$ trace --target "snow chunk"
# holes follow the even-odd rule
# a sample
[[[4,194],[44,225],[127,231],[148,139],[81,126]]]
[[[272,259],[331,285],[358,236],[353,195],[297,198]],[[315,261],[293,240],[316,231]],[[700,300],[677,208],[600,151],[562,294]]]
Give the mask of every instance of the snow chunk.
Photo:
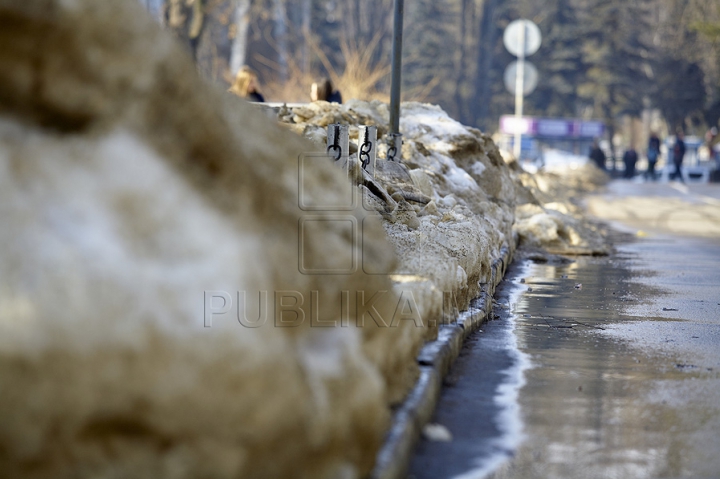
[[[445,175],[446,179],[450,181],[458,189],[473,189],[477,190],[479,187],[476,181],[465,171],[459,168],[453,166],[449,170]]]
[[[452,434],[447,427],[443,425],[435,423],[431,423],[424,426],[422,431],[423,435],[427,440],[435,442],[451,442],[453,438]]]
[[[476,175],[477,176],[481,176],[486,169],[487,167],[481,162],[477,161],[471,165],[470,169],[472,174]]]

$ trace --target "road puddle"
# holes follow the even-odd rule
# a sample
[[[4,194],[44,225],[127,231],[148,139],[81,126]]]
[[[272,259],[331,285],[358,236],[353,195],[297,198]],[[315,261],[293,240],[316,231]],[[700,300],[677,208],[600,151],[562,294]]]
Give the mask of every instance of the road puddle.
[[[472,336],[452,370],[433,421],[448,427],[454,441],[438,444],[423,439],[411,466],[410,478],[604,478],[720,478],[720,317],[717,306],[707,306],[705,319],[682,317],[691,304],[709,305],[717,294],[718,274],[691,298],[686,287],[680,300],[667,287],[681,268],[647,268],[661,241],[620,245],[616,253],[608,257],[580,257],[572,261],[516,261],[496,295],[495,320],[485,324],[482,332]],[[720,270],[720,246],[715,245],[708,255],[695,255],[699,265],[685,264],[689,272],[705,267]],[[507,395],[503,405],[501,391],[513,384],[523,385],[515,395]],[[678,244],[668,242],[659,248],[670,248],[682,257]],[[519,380],[506,374],[514,368],[524,376]],[[514,429],[506,426],[513,413],[518,421]],[[517,367],[528,359],[532,367]]]
[[[512,309],[516,322],[515,332],[519,349],[530,357],[534,367],[525,373],[525,383],[519,398],[526,439],[514,456],[489,478],[687,478],[716,477],[720,472],[720,380],[717,368],[689,363],[682,359],[692,352],[638,344],[633,330],[639,329],[642,336],[666,329],[674,334],[683,329],[683,323],[666,317],[630,316],[627,311],[644,309],[667,293],[647,284],[648,274],[627,268],[636,257],[622,252],[611,258],[579,258],[571,264],[531,264],[522,278],[514,278],[515,282],[527,288]]]

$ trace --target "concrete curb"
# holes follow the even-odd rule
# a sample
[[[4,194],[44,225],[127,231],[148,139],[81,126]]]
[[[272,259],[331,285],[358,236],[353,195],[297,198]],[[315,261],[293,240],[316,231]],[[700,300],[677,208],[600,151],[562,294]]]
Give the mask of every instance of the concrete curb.
[[[437,339],[423,347],[418,356],[418,362],[420,366],[420,376],[414,387],[394,414],[391,427],[377,456],[375,466],[369,479],[404,479],[415,447],[420,437],[423,428],[431,419],[439,398],[443,378],[457,358],[464,342],[469,335],[477,330],[492,312],[492,299],[496,287],[503,278],[512,259],[512,252],[508,247],[504,247],[492,265],[491,282],[483,287],[481,295],[472,301],[468,310],[461,313],[456,324],[440,325]]]

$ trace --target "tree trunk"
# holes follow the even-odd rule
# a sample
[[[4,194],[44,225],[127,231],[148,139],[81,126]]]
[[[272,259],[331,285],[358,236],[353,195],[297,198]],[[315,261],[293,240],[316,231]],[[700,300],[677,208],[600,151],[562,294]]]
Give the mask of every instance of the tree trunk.
[[[471,11],[473,4],[472,0],[462,0],[461,4],[460,25],[460,37],[459,41],[460,49],[460,55],[454,97],[458,119],[465,124],[469,124],[473,120],[469,114],[466,98],[464,98],[463,91],[467,77],[467,73],[469,66],[467,56],[467,48],[470,40],[468,32],[473,30],[468,28],[470,18],[472,18]]]
[[[301,53],[301,67],[304,74],[310,74],[310,64],[309,39],[311,34],[312,18],[312,0],[302,0],[301,9],[301,33],[302,37],[301,40],[302,44]]]
[[[247,38],[249,25],[250,15],[251,0],[235,0],[234,23],[234,36],[232,39],[230,62],[230,72],[233,79],[241,67],[245,64],[247,43]]]
[[[285,4],[285,0],[273,0],[273,16],[274,26],[273,30],[274,34],[274,39],[277,43],[276,45],[278,73],[278,82],[285,83],[288,79],[288,67],[287,60],[289,56],[287,41],[287,25],[286,27],[287,14]]]
[[[384,36],[374,53],[372,59],[374,64],[389,63],[391,56],[391,50],[393,11],[393,0],[383,0],[372,3],[367,2],[363,5],[366,15],[367,23],[366,28],[365,43],[369,43],[376,35],[380,34]]]
[[[355,33],[354,40],[360,47],[360,43],[362,40],[361,19],[360,4],[360,0],[353,0],[353,8],[352,13],[353,17],[353,22]]]
[[[483,11],[481,23],[481,27],[478,44],[478,57],[476,68],[475,93],[472,104],[473,107],[477,108],[476,124],[482,128],[487,129],[489,125],[489,108],[491,100],[491,73],[494,60],[494,55],[495,47],[497,42],[499,29],[495,25],[495,12],[498,4],[498,0],[485,0],[483,7]]]
[[[203,0],[169,0],[167,8],[167,26],[187,47],[194,60],[197,60],[197,50],[204,23],[204,17]]]

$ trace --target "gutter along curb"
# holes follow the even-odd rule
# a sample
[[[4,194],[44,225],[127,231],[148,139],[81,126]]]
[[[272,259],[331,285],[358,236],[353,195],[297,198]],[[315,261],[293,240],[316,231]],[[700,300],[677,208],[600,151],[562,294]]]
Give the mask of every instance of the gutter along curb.
[[[506,246],[501,250],[500,255],[493,263],[491,270],[491,281],[483,287],[480,296],[471,301],[469,309],[461,313],[456,323],[440,325],[437,340],[424,345],[417,358],[420,370],[418,381],[394,414],[392,423],[383,445],[377,455],[375,467],[369,477],[371,479],[404,479],[412,454],[421,434],[423,428],[431,419],[439,399],[443,379],[458,356],[463,344],[469,335],[476,331],[492,315],[493,297],[496,287],[503,278],[512,259],[512,251]]]

